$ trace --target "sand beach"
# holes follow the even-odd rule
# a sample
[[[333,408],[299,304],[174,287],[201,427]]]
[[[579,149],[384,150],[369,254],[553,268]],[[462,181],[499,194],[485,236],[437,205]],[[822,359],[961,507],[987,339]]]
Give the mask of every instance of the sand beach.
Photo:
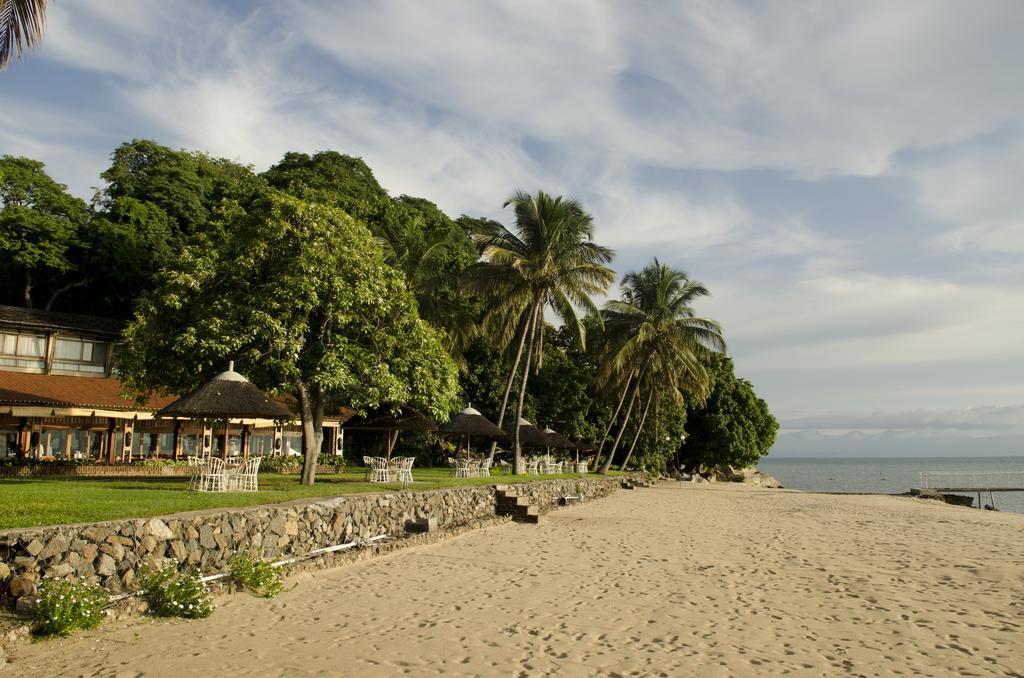
[[[288,580],[296,586],[272,601],[241,594],[220,597],[215,615],[203,621],[140,620],[114,623],[76,637],[21,646],[6,671],[12,675],[43,676],[436,675],[855,675],[1024,675],[1024,516],[971,510],[906,498],[824,495],[726,485],[696,486],[666,483],[547,514],[541,526],[506,524],[327,571],[299,573]]]

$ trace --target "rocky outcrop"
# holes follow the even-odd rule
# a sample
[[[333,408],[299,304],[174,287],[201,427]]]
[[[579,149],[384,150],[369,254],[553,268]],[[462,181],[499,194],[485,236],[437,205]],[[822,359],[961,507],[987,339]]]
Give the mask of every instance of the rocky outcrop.
[[[708,473],[708,479],[712,482],[729,482],[750,484],[758,487],[773,488],[782,488],[782,485],[773,477],[760,471],[754,467],[743,469],[735,469],[731,467],[726,467],[722,469],[715,469]]]

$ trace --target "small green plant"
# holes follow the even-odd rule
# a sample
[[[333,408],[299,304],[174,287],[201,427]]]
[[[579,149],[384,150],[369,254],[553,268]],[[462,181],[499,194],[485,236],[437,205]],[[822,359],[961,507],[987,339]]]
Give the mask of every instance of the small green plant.
[[[210,595],[198,571],[193,570],[182,572],[177,571],[176,561],[171,560],[155,571],[143,572],[139,575],[139,583],[144,591],[153,613],[163,617],[180,617],[193,619],[209,617],[213,610],[213,605],[210,599]]]
[[[242,552],[231,558],[229,562],[230,568],[230,575],[233,581],[256,594],[268,598],[276,597],[283,589],[280,571],[269,562],[254,559],[246,552]]]
[[[43,581],[39,588],[36,605],[33,611],[33,631],[38,636],[66,636],[78,629],[91,629],[99,626],[105,614],[104,610],[109,602],[109,595],[104,589],[78,581],[71,582],[52,579]]]

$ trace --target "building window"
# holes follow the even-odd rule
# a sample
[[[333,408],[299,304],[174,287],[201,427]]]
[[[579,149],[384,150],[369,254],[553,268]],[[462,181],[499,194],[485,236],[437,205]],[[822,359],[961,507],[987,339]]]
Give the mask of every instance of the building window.
[[[103,374],[105,370],[107,344],[78,338],[58,337],[55,344],[52,368],[54,371]]]
[[[0,348],[0,366],[10,367],[33,368],[41,370],[45,369],[46,346],[46,336],[37,334],[3,333]]]

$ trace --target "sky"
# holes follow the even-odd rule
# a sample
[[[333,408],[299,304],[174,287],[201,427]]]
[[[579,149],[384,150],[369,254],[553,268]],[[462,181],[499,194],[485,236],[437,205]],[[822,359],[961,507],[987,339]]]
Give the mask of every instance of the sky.
[[[238,160],[263,171],[288,151],[335,150],[364,158],[390,193],[428,197],[448,213],[511,219],[501,203],[514,189],[541,190],[578,197],[594,215],[597,241],[616,249],[615,269],[624,274],[657,257],[707,284],[713,295],[696,310],[721,322],[739,375],[751,380],[783,425],[779,454],[790,434],[898,431],[908,435],[964,441],[964,454],[989,452],[988,439],[1024,438],[1024,97],[1020,69],[1024,59],[1024,3],[1016,1],[704,2],[495,1],[387,2],[77,0],[50,4],[43,47],[0,74],[0,153],[33,156],[78,196],[90,198],[114,147],[138,137]]]

